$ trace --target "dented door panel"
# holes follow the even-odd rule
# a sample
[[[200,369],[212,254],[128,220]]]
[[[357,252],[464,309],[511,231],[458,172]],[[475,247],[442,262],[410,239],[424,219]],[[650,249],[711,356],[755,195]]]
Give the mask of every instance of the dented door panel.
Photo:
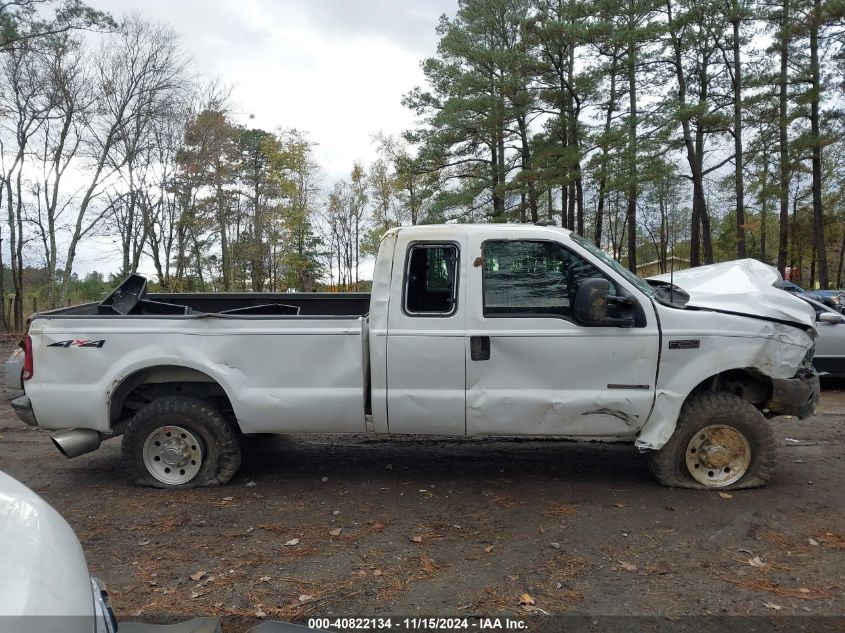
[[[604,439],[630,439],[635,437],[648,418],[652,406],[657,369],[659,332],[651,303],[641,296],[647,322],[645,327],[628,328],[608,327],[585,327],[560,316],[484,317],[482,267],[485,263],[482,250],[483,240],[514,239],[508,227],[492,228],[483,236],[470,236],[469,259],[479,258],[467,273],[468,300],[467,305],[467,434],[546,435]],[[471,361],[470,338],[474,336],[488,336],[490,340],[489,360]],[[614,279],[602,266],[570,244],[566,247]],[[554,297],[543,297],[548,302],[554,303]]]
[[[656,362],[654,332],[619,331],[615,328],[594,328],[589,332],[579,332],[573,324],[563,321],[547,324],[547,329],[526,333],[524,318],[510,330],[504,329],[496,322],[497,329],[473,330],[469,334],[484,332],[491,340],[489,361],[467,363],[467,434],[555,435],[603,438],[630,438],[635,436],[647,419],[652,404]]]

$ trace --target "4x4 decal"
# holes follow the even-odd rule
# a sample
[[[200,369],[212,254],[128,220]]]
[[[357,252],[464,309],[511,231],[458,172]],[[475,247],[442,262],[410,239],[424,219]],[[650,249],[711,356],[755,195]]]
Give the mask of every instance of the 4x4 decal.
[[[68,340],[56,342],[48,345],[48,347],[56,347],[67,348],[71,347],[94,348],[102,348],[105,342],[105,339],[97,340],[82,340],[74,339],[72,340]]]

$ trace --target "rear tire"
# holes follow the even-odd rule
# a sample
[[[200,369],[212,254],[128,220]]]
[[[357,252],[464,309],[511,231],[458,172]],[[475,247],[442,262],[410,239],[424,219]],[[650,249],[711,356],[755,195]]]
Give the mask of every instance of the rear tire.
[[[777,463],[777,448],[771,427],[765,416],[751,404],[738,396],[726,393],[707,392],[697,396],[683,406],[676,429],[671,438],[660,450],[649,454],[651,471],[661,484],[671,487],[713,490],[745,489],[764,486],[775,472]]]
[[[167,396],[155,400],[139,411],[129,423],[123,435],[122,450],[129,478],[135,485],[169,489],[177,489],[226,484],[237,471],[242,461],[238,433],[211,404],[197,399],[178,396]]]

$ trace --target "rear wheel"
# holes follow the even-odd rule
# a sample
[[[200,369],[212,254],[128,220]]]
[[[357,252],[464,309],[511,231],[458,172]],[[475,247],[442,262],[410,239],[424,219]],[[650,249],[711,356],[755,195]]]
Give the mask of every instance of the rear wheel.
[[[707,392],[696,397],[684,406],[675,432],[663,448],[650,454],[651,470],[660,483],[672,487],[707,489],[737,489],[764,486],[776,469],[777,454],[774,438],[768,419],[750,403],[733,394]]]
[[[238,436],[235,430],[212,405],[197,399],[175,396],[156,399],[138,412],[129,423],[123,436],[122,449],[129,476],[134,484],[163,488],[185,488],[225,484],[232,478],[240,466],[241,458]]]

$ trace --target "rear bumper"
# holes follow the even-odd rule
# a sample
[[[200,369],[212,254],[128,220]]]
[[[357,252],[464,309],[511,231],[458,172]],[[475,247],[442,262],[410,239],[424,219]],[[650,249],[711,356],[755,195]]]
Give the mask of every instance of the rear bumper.
[[[21,396],[21,397],[14,399],[11,404],[18,418],[26,424],[30,426],[38,426],[38,423],[34,414],[29,396]]]
[[[772,379],[773,389],[771,398],[766,404],[766,408],[773,413],[779,415],[792,415],[804,419],[811,416],[814,412],[819,399],[820,387],[819,377],[813,368],[802,368],[795,377],[788,379]]]

